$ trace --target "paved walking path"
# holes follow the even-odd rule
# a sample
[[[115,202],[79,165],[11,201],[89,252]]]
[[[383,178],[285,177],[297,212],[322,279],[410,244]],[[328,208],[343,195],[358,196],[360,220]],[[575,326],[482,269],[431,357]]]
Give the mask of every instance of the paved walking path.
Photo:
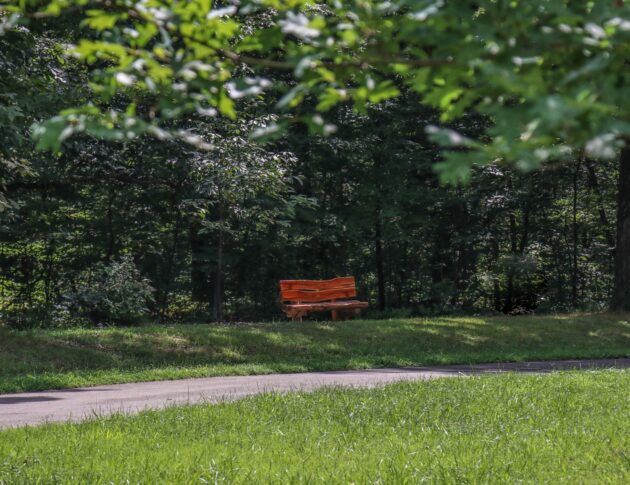
[[[630,368],[630,358],[622,359],[587,360],[436,366],[416,368],[384,369],[277,374],[253,376],[218,377],[110,385],[52,391],[0,395],[0,428],[39,424],[57,421],[78,421],[120,412],[132,413],[147,409],[155,409],[180,404],[190,404],[204,402],[214,403],[227,400],[236,400],[255,394],[266,392],[310,391],[323,387],[337,386],[348,387],[371,387],[399,381],[419,380],[507,372],[539,373],[560,370],[606,368]]]

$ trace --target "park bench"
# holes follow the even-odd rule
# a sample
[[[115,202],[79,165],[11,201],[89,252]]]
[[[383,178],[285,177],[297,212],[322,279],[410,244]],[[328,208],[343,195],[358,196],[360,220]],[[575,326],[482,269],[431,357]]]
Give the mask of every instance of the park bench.
[[[341,313],[345,316],[351,314],[358,315],[360,309],[368,307],[368,303],[356,300],[356,286],[354,277],[340,277],[329,280],[280,280],[280,298],[282,305],[282,309],[289,318],[296,320],[311,312],[331,311],[332,320],[338,320]]]

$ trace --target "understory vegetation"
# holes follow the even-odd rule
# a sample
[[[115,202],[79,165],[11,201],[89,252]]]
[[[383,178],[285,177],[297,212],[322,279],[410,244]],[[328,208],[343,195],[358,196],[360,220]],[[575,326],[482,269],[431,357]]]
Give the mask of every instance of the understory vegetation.
[[[630,391],[630,371],[591,371],[534,376],[510,375],[463,378],[399,384],[372,390],[322,390],[311,394],[263,395],[233,403],[176,408],[146,412],[134,417],[117,416],[78,424],[56,424],[0,432],[0,484],[52,482],[62,484],[85,483],[372,483],[592,483],[625,484],[630,481]]]
[[[564,316],[534,317],[451,318],[447,317],[339,322],[283,322],[237,325],[159,325],[125,328],[14,331],[0,328],[0,393],[179,378],[380,367],[420,366],[420,365],[587,358],[630,357],[630,316],[609,314],[577,314]]]
[[[469,186],[454,188],[440,185],[433,168],[440,148],[429,142],[421,128],[437,121],[436,114],[411,96],[370,110],[367,117],[339,109],[340,131],[327,139],[298,132],[263,150],[248,145],[236,126],[227,127],[223,140],[229,153],[194,154],[189,148],[168,142],[165,147],[148,141],[132,146],[106,147],[89,139],[68,149],[61,159],[42,158],[37,175],[8,184],[17,209],[0,214],[0,317],[13,328],[54,327],[88,324],[134,323],[144,319],[183,320],[263,320],[279,317],[278,286],[279,279],[318,279],[356,275],[360,299],[371,302],[371,316],[424,315],[464,312],[524,313],[606,309],[611,296],[617,171],[614,164],[582,162],[526,174],[507,168],[492,167],[476,170]],[[469,130],[479,130],[482,120],[472,117],[462,122]]]

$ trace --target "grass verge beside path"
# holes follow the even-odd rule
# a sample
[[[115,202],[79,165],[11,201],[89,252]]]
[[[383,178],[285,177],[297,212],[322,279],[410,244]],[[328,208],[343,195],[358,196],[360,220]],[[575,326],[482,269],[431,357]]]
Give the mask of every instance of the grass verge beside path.
[[[630,371],[585,371],[536,376],[511,375],[489,376],[407,383],[369,390],[324,390],[310,394],[262,395],[239,402],[151,411],[132,417],[121,416],[79,424],[51,425],[0,432],[0,483],[390,483],[630,483]]]
[[[320,322],[285,322],[236,326],[178,325],[129,328],[13,331],[0,327],[0,393],[130,382],[224,375],[235,375],[396,366],[585,358],[630,357],[630,315],[583,314],[579,315],[520,317],[403,319],[378,321]]]

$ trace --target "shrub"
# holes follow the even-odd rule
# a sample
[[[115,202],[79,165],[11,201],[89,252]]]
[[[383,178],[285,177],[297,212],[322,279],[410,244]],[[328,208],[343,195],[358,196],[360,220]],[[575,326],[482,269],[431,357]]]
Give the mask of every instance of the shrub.
[[[148,307],[153,301],[153,289],[148,279],[144,278],[134,263],[131,255],[124,255],[118,261],[113,261],[106,265],[99,264],[84,273],[81,278],[81,282],[77,285],[76,290],[67,295],[68,300],[78,313],[89,317],[93,322],[98,323],[102,322],[127,324],[136,322],[148,312]]]

